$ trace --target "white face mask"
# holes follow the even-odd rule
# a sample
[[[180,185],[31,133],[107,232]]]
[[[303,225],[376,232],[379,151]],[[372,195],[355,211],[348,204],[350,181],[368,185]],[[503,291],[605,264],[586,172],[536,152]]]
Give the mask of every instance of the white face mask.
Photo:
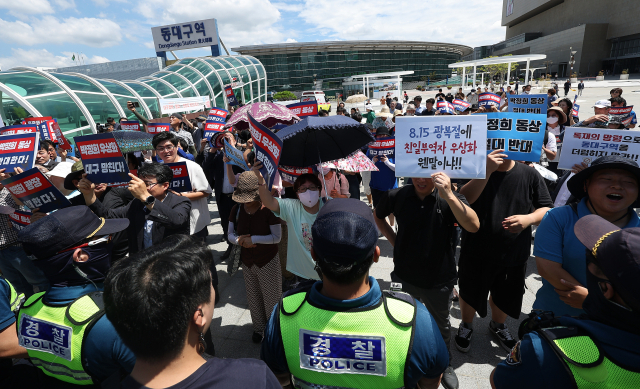
[[[558,122],[558,118],[556,117],[547,117],[547,123],[550,124],[554,124]]]
[[[331,170],[331,168],[325,167],[320,167],[320,169],[323,175],[327,175]]]
[[[320,192],[319,191],[315,191],[307,190],[306,192],[302,193],[298,193],[298,195],[299,199],[303,205],[310,208],[314,206],[318,203],[319,200],[319,196]]]

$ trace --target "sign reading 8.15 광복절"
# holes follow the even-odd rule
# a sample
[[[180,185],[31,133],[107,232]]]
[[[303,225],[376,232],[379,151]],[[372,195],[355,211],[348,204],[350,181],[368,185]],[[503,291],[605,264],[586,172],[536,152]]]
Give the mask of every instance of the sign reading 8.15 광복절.
[[[428,177],[437,172],[443,172],[452,178],[485,178],[486,172],[486,115],[438,116],[396,117],[395,157],[396,165],[396,177]]]

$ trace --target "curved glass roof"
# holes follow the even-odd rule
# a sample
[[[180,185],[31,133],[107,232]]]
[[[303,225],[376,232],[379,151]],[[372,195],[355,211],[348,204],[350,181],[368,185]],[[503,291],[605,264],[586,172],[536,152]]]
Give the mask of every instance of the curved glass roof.
[[[48,72],[26,67],[19,67],[0,73],[0,121],[10,125],[27,117],[51,116],[56,119],[66,137],[71,140],[76,136],[96,133],[96,124],[103,124],[110,118],[126,117],[135,121],[135,115],[127,109],[127,101],[140,102],[139,113],[150,119],[166,116],[160,112],[159,99],[208,96],[213,106],[226,107],[224,86],[231,85],[239,101],[247,103],[266,101],[266,72],[261,62],[251,56],[221,56],[219,57],[185,58],[149,76],[133,80],[120,81],[94,78],[83,74]]]

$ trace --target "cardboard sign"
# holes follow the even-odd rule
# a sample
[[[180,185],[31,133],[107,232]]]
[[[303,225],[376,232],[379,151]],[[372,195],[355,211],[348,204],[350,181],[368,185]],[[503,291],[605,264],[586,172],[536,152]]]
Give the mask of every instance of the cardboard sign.
[[[368,155],[372,158],[378,156],[384,155],[390,158],[394,158],[395,150],[395,137],[384,138],[376,139],[376,141],[369,145]]]
[[[229,113],[227,110],[220,108],[214,107],[208,112],[207,121],[208,122],[226,123],[226,119]]]
[[[279,166],[278,170],[282,180],[290,183],[294,184],[296,180],[300,175],[305,174],[312,174],[314,173],[312,168],[299,168],[295,167]]]
[[[147,125],[147,129],[148,133],[153,134],[158,134],[158,133],[170,131],[171,127],[169,123],[150,123]]]
[[[0,135],[10,135],[30,133],[39,133],[38,126],[34,124],[15,125],[0,128]]]
[[[120,121],[120,126],[121,130],[130,131],[140,131],[140,122],[138,121],[122,121],[121,123]]]
[[[39,207],[39,212],[47,213],[59,209],[71,206],[71,204],[61,192],[43,175],[37,167],[31,169],[2,181],[2,183],[8,190],[31,210]]]
[[[68,151],[72,149],[72,147],[68,140],[65,138],[57,122],[54,122],[51,126],[52,129],[58,142],[58,147]]]
[[[255,147],[255,160],[262,162],[263,166],[260,170],[263,176],[266,181],[268,190],[271,191],[273,183],[275,179],[283,145],[282,140],[263,125],[253,118],[249,112],[249,127]]]
[[[437,110],[441,113],[453,115],[455,115],[455,109],[454,105],[444,100],[440,100],[442,101],[438,101],[436,106]]]
[[[243,153],[239,150],[230,144],[228,142],[225,138],[224,140],[224,147],[225,155],[232,161],[228,163],[241,167],[244,171],[250,170],[244,159]]]
[[[191,192],[193,189],[188,173],[186,162],[178,162],[172,163],[165,164],[172,169],[173,173],[173,178],[170,185],[169,189],[173,190],[177,192]]]
[[[498,149],[503,149],[508,158],[513,160],[537,162],[540,160],[546,127],[546,115],[507,113],[487,113],[487,154]]]
[[[0,169],[5,168],[7,173],[13,173],[14,167],[19,167],[24,170],[30,170],[34,165],[36,155],[38,151],[39,141],[39,135],[36,133],[28,133],[26,134],[10,135],[0,136]]]
[[[130,181],[128,166],[124,158],[114,137],[111,133],[103,133],[77,137],[75,138],[77,147],[81,157],[87,177],[91,181],[95,183],[114,183]]]
[[[226,86],[224,89],[226,98],[227,98],[228,105],[232,106],[236,106],[239,105],[232,88],[231,86]]]
[[[589,164],[599,157],[610,155],[616,155],[639,162],[640,150],[640,136],[635,136],[636,132],[625,130],[602,129],[582,127],[567,127],[565,131],[562,151],[559,162],[558,168],[563,169],[571,169],[572,165],[583,163]]]
[[[53,120],[54,119],[50,116],[46,116],[48,117],[34,117],[26,118],[22,120],[22,124],[37,125],[49,120]]]
[[[432,116],[396,117],[396,150],[395,155],[396,171],[396,177],[428,177],[437,172],[443,172],[452,178],[486,178],[486,155],[484,148],[486,141],[486,115],[462,115],[458,116]]]
[[[16,231],[19,231],[31,224],[31,220],[32,212],[16,210],[13,213],[8,215],[11,223],[13,227]]]
[[[295,104],[286,105],[287,108],[292,111],[292,113],[300,117],[311,116],[318,116],[318,105],[316,101],[303,101],[305,102],[293,103]]]
[[[492,106],[496,106],[494,107],[499,108],[501,104],[501,98],[499,95],[492,93],[488,92],[484,92],[484,93],[479,94],[479,107],[485,107],[489,108]]]
[[[463,112],[470,107],[471,107],[471,103],[467,102],[463,100],[458,99],[454,99],[453,101],[453,105],[455,109],[461,112]]]
[[[548,107],[547,101],[548,97],[546,94],[539,94],[537,95],[509,95],[508,100],[508,112],[530,114],[542,114],[546,115]]]
[[[204,138],[211,142],[212,137],[215,135],[224,131],[224,123],[212,121],[206,121],[204,128],[204,135],[203,133]],[[222,147],[223,145],[219,146],[215,146],[218,147]]]

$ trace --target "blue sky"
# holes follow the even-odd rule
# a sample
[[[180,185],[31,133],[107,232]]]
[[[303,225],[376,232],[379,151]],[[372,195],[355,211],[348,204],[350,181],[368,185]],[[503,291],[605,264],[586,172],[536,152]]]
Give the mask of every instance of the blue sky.
[[[502,0],[488,0],[482,1],[464,0],[396,2],[377,0],[324,0],[320,1],[300,0],[236,0],[230,1],[207,0],[0,0],[0,65],[3,71],[17,66],[52,67],[73,66],[72,55],[82,53],[85,64],[155,56],[150,27],[211,18],[217,18],[220,36],[228,48],[267,43],[320,41],[325,40],[392,39],[458,43],[473,46],[495,43],[505,38],[505,28],[500,26]],[[210,55],[210,49],[194,49],[175,52],[180,58],[189,55]]]

